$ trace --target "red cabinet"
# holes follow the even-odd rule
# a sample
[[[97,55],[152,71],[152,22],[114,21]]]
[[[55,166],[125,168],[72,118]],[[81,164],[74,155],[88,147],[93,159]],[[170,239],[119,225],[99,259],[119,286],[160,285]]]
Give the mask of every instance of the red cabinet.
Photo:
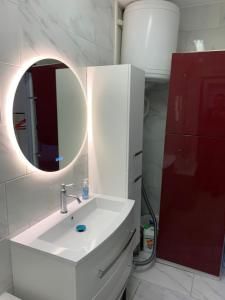
[[[174,54],[173,58],[172,74],[168,107],[168,116],[165,149],[161,203],[158,246],[158,257],[167,260],[218,276],[220,272],[225,232],[225,52],[206,52],[202,53]]]
[[[181,54],[174,54],[173,58],[169,100],[168,109],[167,133],[172,133],[194,135],[202,135],[214,137],[225,137],[225,52],[216,52],[191,53]]]

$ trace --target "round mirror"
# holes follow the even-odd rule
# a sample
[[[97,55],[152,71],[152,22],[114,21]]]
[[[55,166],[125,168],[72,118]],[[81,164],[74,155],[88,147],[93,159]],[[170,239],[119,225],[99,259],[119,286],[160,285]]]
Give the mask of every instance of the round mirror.
[[[45,59],[37,62],[33,65],[25,72],[18,85],[14,99],[13,110],[13,122],[15,135],[19,146],[23,154],[32,165],[41,170],[49,172],[57,171],[64,168],[73,161],[80,151],[85,138],[87,127],[87,111],[85,95],[80,83],[74,72],[66,65],[59,61],[51,59]]]

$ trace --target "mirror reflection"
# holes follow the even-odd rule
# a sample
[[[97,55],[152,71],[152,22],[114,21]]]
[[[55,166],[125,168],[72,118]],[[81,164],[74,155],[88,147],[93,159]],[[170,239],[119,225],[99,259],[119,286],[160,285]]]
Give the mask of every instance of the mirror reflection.
[[[37,62],[27,70],[20,81],[16,91],[13,108],[13,115],[14,129],[18,144],[24,156],[36,167],[43,171],[52,172],[60,170],[67,166],[76,157],[80,150],[85,137],[87,120],[86,99],[79,81],[71,69],[60,61],[50,59],[46,59]]]

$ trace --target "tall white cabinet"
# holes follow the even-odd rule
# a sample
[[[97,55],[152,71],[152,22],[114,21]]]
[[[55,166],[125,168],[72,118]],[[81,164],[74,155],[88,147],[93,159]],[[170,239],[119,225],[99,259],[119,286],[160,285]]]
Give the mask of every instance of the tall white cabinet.
[[[130,65],[115,65],[111,66],[92,67],[88,68],[88,93],[90,113],[89,118],[89,172],[90,188],[91,192],[127,198],[135,200],[136,243],[136,247],[139,243],[140,235],[141,194],[142,159],[143,139],[143,121],[144,101],[145,79],[144,72]]]

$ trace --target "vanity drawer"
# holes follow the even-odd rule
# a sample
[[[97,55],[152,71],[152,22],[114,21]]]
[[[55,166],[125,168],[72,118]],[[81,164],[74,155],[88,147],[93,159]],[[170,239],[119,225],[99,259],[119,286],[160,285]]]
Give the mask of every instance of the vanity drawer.
[[[127,249],[123,253],[119,259],[118,262],[116,270],[114,272],[110,278],[100,290],[97,294],[93,299],[94,300],[116,300],[125,286],[132,270],[133,258],[133,240],[132,242]]]
[[[135,234],[133,208],[131,213],[119,228],[99,247],[89,255],[87,256],[85,260],[77,265],[76,279],[77,291],[77,299],[82,300],[91,300],[96,295],[100,294],[100,290],[103,294],[103,289],[110,283],[116,273],[120,274],[118,278],[121,283],[121,275],[125,278],[127,273],[128,274],[132,264],[132,254],[134,246]],[[129,268],[125,268],[129,263]],[[101,299],[100,297],[95,299]]]

